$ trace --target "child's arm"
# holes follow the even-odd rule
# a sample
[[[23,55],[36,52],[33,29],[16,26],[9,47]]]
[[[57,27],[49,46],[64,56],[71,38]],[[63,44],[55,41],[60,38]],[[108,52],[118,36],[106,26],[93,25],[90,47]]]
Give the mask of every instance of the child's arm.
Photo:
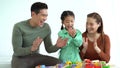
[[[69,34],[68,36],[65,30],[61,30],[60,32],[59,30],[58,37],[59,37],[63,39],[67,39],[67,41],[66,46],[64,46],[65,48],[69,42]],[[63,47],[62,47],[62,48],[63,48]]]
[[[69,34],[65,31],[67,30],[61,30],[60,32],[59,30],[58,37],[59,37],[63,39],[68,38],[70,38]]]
[[[82,38],[82,33],[78,30],[76,30],[76,34],[72,41],[75,45],[75,46],[80,47],[81,46],[83,41]]]

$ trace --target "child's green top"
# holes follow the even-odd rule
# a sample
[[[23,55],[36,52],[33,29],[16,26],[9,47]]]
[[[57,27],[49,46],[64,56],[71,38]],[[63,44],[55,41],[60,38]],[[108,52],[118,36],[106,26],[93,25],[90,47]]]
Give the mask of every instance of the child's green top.
[[[67,38],[68,38],[68,42],[67,42],[66,46],[62,47],[60,51],[60,54],[59,59],[63,61],[64,62],[69,61],[74,62],[81,61],[81,59],[79,55],[79,48],[82,44],[82,40],[83,42],[82,38],[82,34],[77,28],[76,30],[76,34],[74,38],[70,36],[67,30],[65,29],[61,30],[58,34],[58,36],[64,38],[62,39]]]

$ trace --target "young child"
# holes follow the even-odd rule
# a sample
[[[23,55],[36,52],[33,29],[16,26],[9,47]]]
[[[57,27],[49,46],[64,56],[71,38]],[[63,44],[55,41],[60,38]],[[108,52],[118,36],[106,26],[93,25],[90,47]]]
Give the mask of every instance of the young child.
[[[60,51],[60,54],[59,59],[63,62],[71,61],[72,62],[76,62],[81,61],[81,59],[79,55],[79,48],[82,44],[82,34],[78,29],[74,29],[73,25],[74,27],[74,22],[75,18],[74,13],[71,11],[64,11],[61,15],[62,24],[61,29],[61,31],[59,31],[58,36],[64,39],[65,38],[69,39],[68,40],[68,41],[66,45],[67,46],[62,47]]]

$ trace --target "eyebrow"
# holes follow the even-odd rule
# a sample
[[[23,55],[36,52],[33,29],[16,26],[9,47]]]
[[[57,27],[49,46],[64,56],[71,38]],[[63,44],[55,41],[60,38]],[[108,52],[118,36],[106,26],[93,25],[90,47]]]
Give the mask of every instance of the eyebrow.
[[[48,14],[42,14],[40,15],[47,16],[48,16]]]

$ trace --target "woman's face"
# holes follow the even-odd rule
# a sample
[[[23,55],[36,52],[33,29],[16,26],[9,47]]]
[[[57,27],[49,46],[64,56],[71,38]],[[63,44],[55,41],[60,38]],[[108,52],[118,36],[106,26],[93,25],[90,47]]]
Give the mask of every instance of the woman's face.
[[[86,28],[88,33],[96,33],[100,25],[101,24],[99,24],[95,21],[97,20],[91,17],[88,17],[87,19]]]
[[[73,28],[74,24],[74,17],[72,16],[68,16],[64,18],[66,19],[63,21],[63,23],[66,29],[70,29]]]

